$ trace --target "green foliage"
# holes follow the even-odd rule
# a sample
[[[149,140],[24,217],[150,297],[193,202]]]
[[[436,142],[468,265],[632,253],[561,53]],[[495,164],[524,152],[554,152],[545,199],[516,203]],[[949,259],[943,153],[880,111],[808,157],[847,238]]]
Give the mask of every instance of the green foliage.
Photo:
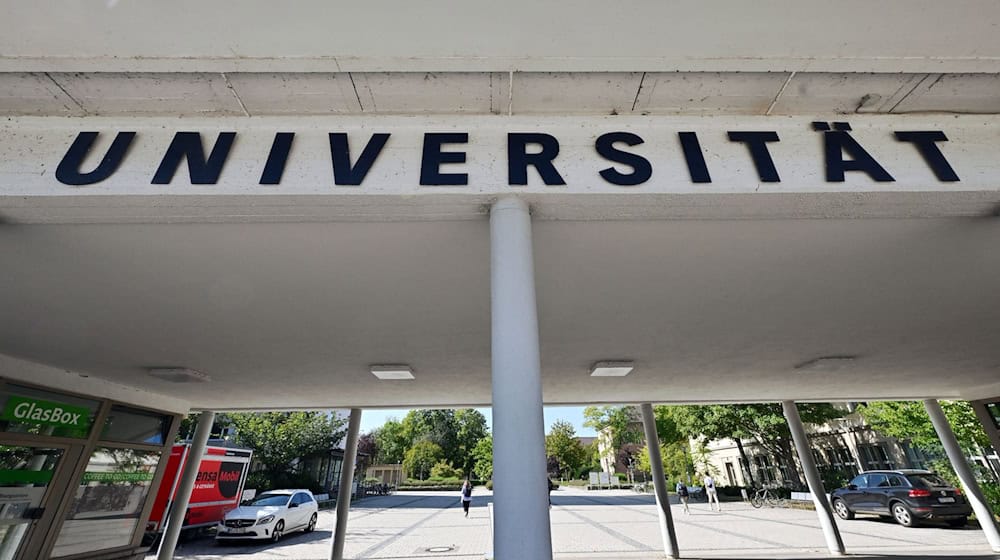
[[[434,465],[444,458],[444,452],[440,445],[427,440],[416,442],[406,453],[403,462],[403,467],[409,475],[420,480],[424,480],[429,476]]]
[[[993,481],[986,481],[981,483],[981,488],[988,504],[996,519],[1000,520],[1000,483]]]
[[[845,469],[839,469],[829,465],[818,466],[824,488],[828,493],[838,488],[845,487],[854,476],[852,471]]]
[[[248,474],[245,486],[248,489],[257,489],[259,494],[267,490],[280,489],[289,489],[304,488],[308,489],[314,493],[323,493],[327,491],[319,483],[311,478],[308,474],[300,472],[284,472],[275,474],[264,471],[256,471]]]
[[[432,466],[430,473],[430,479],[457,479],[462,477],[463,473],[462,469],[457,469],[449,462],[445,460],[440,460]]]
[[[673,442],[665,444],[661,443],[660,450],[665,476],[668,480],[687,480],[688,475],[694,473],[694,467],[691,456],[688,452],[686,442]],[[637,461],[637,467],[643,472],[651,472],[651,466],[648,447],[644,446],[640,452]]]
[[[634,406],[605,406],[599,407],[589,406],[584,409],[583,414],[585,419],[584,426],[592,428],[599,432],[606,428],[610,427],[612,432],[612,446],[617,449],[628,443],[640,444],[644,442],[644,436],[641,421],[641,415],[639,409]]]
[[[229,415],[229,421],[236,429],[235,444],[255,450],[254,455],[261,466],[262,479],[259,489],[298,487],[316,487],[316,482],[299,476],[300,459],[314,455],[327,453],[344,437],[346,420],[324,412],[266,412],[262,413],[235,413]]]
[[[869,403],[858,408],[858,412],[873,429],[885,435],[908,441],[923,449],[932,450],[940,449],[940,442],[922,403],[915,401],[888,401]],[[961,447],[968,450],[975,450],[979,447],[989,447],[990,443],[970,404],[964,401],[940,401],[941,406]]]
[[[556,421],[552,426],[549,433],[546,437],[545,443],[547,456],[557,464],[560,476],[570,476],[582,465],[588,461],[590,457],[586,449],[575,436],[575,430],[570,423],[563,421]]]
[[[406,452],[413,442],[407,438],[402,423],[394,419],[389,419],[379,428],[372,432],[376,449],[376,463],[383,464],[397,464],[403,461]]]
[[[710,440],[730,438],[751,439],[788,468],[788,472],[798,476],[798,472],[793,459],[793,449],[790,432],[780,404],[774,403],[732,405],[689,405],[672,407],[672,417],[679,432],[692,438],[704,437]],[[803,423],[821,424],[843,416],[844,412],[827,403],[799,403],[797,407]],[[800,478],[798,485],[804,485]]]
[[[485,416],[475,409],[462,409],[455,411],[454,418],[456,427],[455,448],[449,459],[465,473],[471,473],[476,463],[474,451],[481,440],[488,437],[489,433]]]
[[[491,436],[486,436],[479,440],[473,449],[472,454],[474,463],[473,472],[480,480],[491,480],[493,472],[493,441]]]

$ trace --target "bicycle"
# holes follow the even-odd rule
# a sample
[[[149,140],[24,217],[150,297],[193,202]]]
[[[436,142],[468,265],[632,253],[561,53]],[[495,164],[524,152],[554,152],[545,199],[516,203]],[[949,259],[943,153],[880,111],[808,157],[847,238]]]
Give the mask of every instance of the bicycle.
[[[638,483],[634,484],[632,488],[634,492],[643,494],[649,492],[650,488],[648,483]]]
[[[750,500],[751,505],[755,508],[760,508],[765,505],[769,507],[785,507],[787,504],[787,499],[779,496],[768,488],[763,488],[756,490],[753,496]]]

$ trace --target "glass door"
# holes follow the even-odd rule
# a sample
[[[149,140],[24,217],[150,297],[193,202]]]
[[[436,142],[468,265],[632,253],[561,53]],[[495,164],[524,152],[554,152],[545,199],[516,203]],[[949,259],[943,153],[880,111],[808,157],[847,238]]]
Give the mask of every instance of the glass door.
[[[54,515],[56,507],[46,507],[46,501],[51,494],[60,466],[73,461],[67,461],[68,449],[55,446],[34,446],[0,440],[0,560],[13,560],[33,557],[34,551],[41,545],[37,541],[45,537],[45,531],[35,531],[39,527],[47,527]]]

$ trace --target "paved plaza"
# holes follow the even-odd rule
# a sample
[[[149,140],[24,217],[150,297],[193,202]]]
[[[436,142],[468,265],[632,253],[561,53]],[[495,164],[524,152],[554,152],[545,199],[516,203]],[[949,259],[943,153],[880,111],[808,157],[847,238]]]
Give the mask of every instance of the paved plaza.
[[[453,560],[484,559],[492,549],[488,503],[492,498],[488,491],[478,488],[469,518],[464,518],[457,493],[407,492],[384,497],[371,497],[357,503],[351,509],[345,553],[346,558],[367,559],[446,558]],[[683,558],[828,558],[823,537],[814,511],[782,508],[756,510],[741,502],[723,503],[723,513],[711,512],[705,503],[691,504],[691,514],[684,514],[678,504],[672,506],[681,554]],[[663,557],[654,498],[629,491],[590,491],[565,487],[553,492],[551,514],[553,545],[556,559],[650,559]],[[976,528],[954,529],[932,526],[909,529],[871,517],[838,522],[849,555],[856,558],[883,558],[887,556],[1000,559],[998,555],[991,554],[983,533]],[[230,557],[249,559],[327,560],[335,516],[332,511],[322,512],[315,533],[289,535],[278,544],[230,544],[218,547],[209,539],[199,539],[182,545],[177,551],[178,558],[203,560]]]

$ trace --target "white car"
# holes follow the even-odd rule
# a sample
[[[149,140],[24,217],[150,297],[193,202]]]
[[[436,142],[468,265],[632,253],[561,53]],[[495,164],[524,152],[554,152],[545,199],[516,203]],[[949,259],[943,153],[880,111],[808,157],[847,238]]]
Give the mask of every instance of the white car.
[[[270,490],[258,495],[248,503],[228,512],[217,526],[216,540],[243,539],[268,539],[275,543],[285,534],[299,529],[309,532],[314,531],[318,517],[318,505],[311,492],[303,489]]]

